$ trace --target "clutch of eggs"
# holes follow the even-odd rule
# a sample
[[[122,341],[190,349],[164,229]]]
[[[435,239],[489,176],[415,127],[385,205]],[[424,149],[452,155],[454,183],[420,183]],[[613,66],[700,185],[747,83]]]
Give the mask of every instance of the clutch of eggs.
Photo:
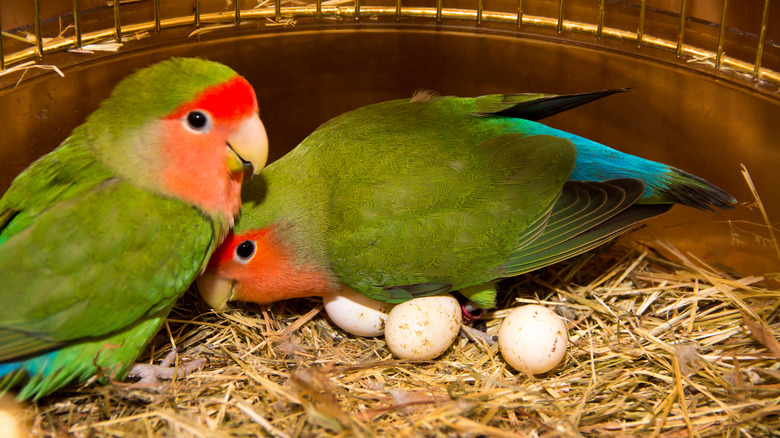
[[[384,335],[389,349],[396,356],[403,359],[428,360],[437,357],[449,348],[458,335],[462,321],[461,309],[457,300],[448,294],[413,299],[396,305],[375,300],[344,287],[340,295],[332,295],[324,298],[325,310],[333,322],[342,329],[354,335],[369,337]],[[564,322],[559,316],[544,306],[536,305],[526,305],[513,309],[502,323],[499,330],[498,341],[501,354],[510,366],[517,370],[533,374],[544,373],[556,367],[564,359],[568,345],[568,336]]]
[[[335,324],[351,334],[367,337],[384,335],[389,349],[396,356],[403,359],[427,360],[437,357],[449,348],[456,338],[461,326],[461,309],[456,299],[447,294],[413,299],[396,305],[374,300],[344,287],[339,295],[326,296],[323,300],[326,313]]]

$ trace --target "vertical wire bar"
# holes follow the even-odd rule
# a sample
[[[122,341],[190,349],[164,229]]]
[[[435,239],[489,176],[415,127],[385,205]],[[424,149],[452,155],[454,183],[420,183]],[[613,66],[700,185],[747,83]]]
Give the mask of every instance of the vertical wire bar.
[[[322,10],[322,0],[316,0],[316,17],[318,20],[322,19],[323,15]]]
[[[73,0],[74,8],[74,28],[76,40],[76,48],[79,49],[82,47],[82,33],[81,28],[80,9],[79,0]]]
[[[160,9],[160,5],[159,0],[154,0],[154,11],[155,29],[158,34],[161,30],[161,24]]]
[[[360,0],[355,0],[355,9],[354,7],[355,18],[357,21],[360,17],[360,11],[361,7]]]
[[[523,0],[518,0],[517,17],[517,25],[519,28],[522,24],[523,10]]]
[[[3,43],[2,29],[1,18],[2,18],[0,15],[0,71],[4,70],[5,68],[4,54]]]
[[[34,9],[35,17],[34,22],[36,38],[36,45],[39,58],[43,56],[43,44],[42,39],[41,20],[40,15],[39,0],[34,0]]]
[[[121,23],[120,19],[119,6],[119,0],[113,0],[113,8],[115,24],[115,34],[117,42],[121,42],[122,38]]]
[[[601,39],[602,34],[603,30],[603,25],[605,9],[605,0],[600,0],[599,7],[598,16],[597,39]]]
[[[401,20],[401,0],[396,0],[396,20],[399,21]]]
[[[676,54],[679,58],[682,54],[685,29],[685,25],[687,12],[688,0],[682,0],[681,7],[679,28],[678,32]]]
[[[443,0],[437,0],[436,5],[437,9],[436,14],[436,18],[437,22],[441,22],[442,18],[442,14]]]
[[[760,68],[762,62],[763,52],[765,43],[768,20],[768,16],[770,0],[765,0],[764,5],[762,21],[759,39],[753,73],[754,80],[759,80]]]
[[[718,43],[716,55],[716,66],[719,70],[722,65],[723,51],[723,47],[725,39],[726,27],[726,20],[728,4],[728,0],[723,0],[723,6],[722,10],[720,27],[718,39]]]
[[[557,23],[557,32],[560,33],[562,32],[563,16],[563,10],[564,0],[559,0],[558,20]]]
[[[234,17],[234,22],[236,25],[240,24],[241,18],[241,4],[240,0],[235,0]],[[280,3],[277,0],[276,4]]]
[[[477,0],[477,24],[481,24],[482,20],[483,8],[483,0]]]
[[[640,13],[639,20],[639,24],[637,32],[637,47],[641,47],[643,40],[644,31],[645,15],[646,17],[647,0],[642,0],[641,3]]]
[[[196,27],[200,27],[200,4],[199,0],[194,0],[194,23]]]

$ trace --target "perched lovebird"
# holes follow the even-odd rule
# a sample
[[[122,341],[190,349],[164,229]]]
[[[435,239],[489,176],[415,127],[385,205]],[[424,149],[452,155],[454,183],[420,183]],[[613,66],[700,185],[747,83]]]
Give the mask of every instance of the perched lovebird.
[[[392,303],[456,289],[485,309],[495,305],[495,289],[490,281],[532,271],[592,249],[641,221],[668,211],[675,202],[699,208],[729,208],[736,202],[730,195],[700,178],[670,166],[619,152],[602,145],[534,121],[621,89],[575,95],[491,95],[475,98],[440,97],[427,93],[359,108],[328,121],[243,188],[243,212],[232,233],[214,254],[205,275],[198,280],[198,290],[212,307],[221,308],[230,300],[263,303],[302,296],[321,296],[353,290],[378,300]]]
[[[174,303],[206,265],[211,254],[227,234],[239,212],[241,187],[245,172],[257,173],[266,164],[268,145],[254,90],[245,79],[224,65],[200,59],[181,58],[164,61],[138,71],[122,80],[98,109],[55,150],[39,159],[16,177],[0,202],[0,343],[0,390],[21,385],[18,398],[41,398],[73,380],[86,380],[102,368],[109,377],[123,378],[164,321]]]

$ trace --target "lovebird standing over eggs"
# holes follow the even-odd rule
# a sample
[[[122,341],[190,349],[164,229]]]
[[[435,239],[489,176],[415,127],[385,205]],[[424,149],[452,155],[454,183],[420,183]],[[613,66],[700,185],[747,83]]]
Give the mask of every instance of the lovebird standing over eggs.
[[[239,212],[241,187],[245,171],[257,172],[265,165],[268,150],[266,132],[258,116],[257,98],[250,84],[230,68],[204,59],[171,59],[140,70],[120,81],[106,101],[55,150],[39,159],[16,177],[0,202],[0,292],[3,304],[0,309],[0,386],[4,390],[22,383],[18,398],[39,398],[74,380],[84,380],[97,373],[97,366],[113,377],[124,378],[149,340],[155,335],[177,299],[205,267],[211,253],[225,237]]]
[[[456,289],[483,308],[495,306],[494,280],[529,272],[592,249],[643,220],[668,211],[675,202],[699,208],[730,207],[736,202],[731,196],[702,179],[672,167],[616,151],[595,142],[544,125],[534,121],[618,90],[576,95],[492,95],[475,98],[439,97],[427,93],[359,108],[328,121],[243,189],[243,216],[223,245],[215,252],[206,274],[198,280],[198,289],[211,306],[219,308],[230,300],[264,303],[295,297],[349,293],[348,288],[378,300],[392,303]]]

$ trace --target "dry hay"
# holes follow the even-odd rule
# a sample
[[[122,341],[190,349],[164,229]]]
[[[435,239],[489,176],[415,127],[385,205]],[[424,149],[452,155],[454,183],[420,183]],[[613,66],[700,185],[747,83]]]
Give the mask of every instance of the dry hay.
[[[24,414],[33,436],[195,436],[200,437],[247,436],[529,436],[763,436],[780,434],[780,346],[773,335],[780,329],[780,291],[759,277],[737,277],[659,245],[645,246],[635,243],[607,248],[502,284],[501,310],[527,302],[541,302],[553,307],[569,321],[570,347],[565,363],[544,376],[527,376],[508,368],[496,348],[461,337],[439,360],[420,362],[395,360],[382,340],[349,336],[330,323],[317,300],[282,302],[269,307],[243,306],[222,314],[211,313],[190,291],[169,316],[167,335],[154,340],[142,360],[157,363],[176,345],[179,365],[195,355],[207,358],[207,366],[177,381],[146,387],[126,382],[74,386],[26,408]],[[494,334],[507,309],[486,314],[478,324]]]

